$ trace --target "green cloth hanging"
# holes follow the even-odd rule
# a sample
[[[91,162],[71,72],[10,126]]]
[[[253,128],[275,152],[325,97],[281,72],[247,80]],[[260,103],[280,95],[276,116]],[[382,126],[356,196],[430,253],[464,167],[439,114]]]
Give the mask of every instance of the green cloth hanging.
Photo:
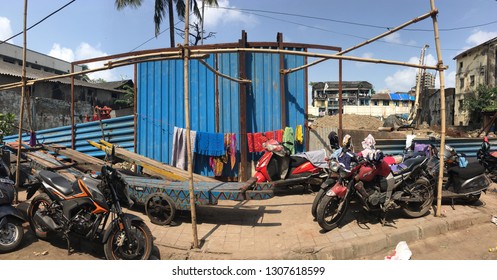
[[[294,142],[294,132],[293,128],[289,127],[286,127],[283,134],[283,144],[290,152],[290,154],[294,154],[295,153]]]

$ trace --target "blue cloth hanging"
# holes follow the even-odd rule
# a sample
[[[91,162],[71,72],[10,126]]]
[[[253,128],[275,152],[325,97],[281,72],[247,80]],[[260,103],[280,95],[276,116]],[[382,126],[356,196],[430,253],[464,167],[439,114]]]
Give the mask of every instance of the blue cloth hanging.
[[[221,156],[226,153],[226,149],[224,143],[224,134],[220,133],[215,133],[201,132],[197,131],[196,138],[195,152],[199,154],[211,156]]]

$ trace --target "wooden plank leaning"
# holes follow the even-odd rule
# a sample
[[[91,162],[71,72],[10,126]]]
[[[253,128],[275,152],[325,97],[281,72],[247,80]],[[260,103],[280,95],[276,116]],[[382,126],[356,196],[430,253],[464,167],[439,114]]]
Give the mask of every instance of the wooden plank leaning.
[[[188,180],[188,172],[184,170],[174,167],[124,149],[103,140],[101,140],[97,143],[93,141],[87,140],[87,142],[93,146],[98,148],[110,155],[140,166],[144,168],[143,172],[150,175],[158,176],[164,179],[179,181],[184,181]],[[194,174],[193,177],[194,181],[199,182],[220,182],[212,178],[196,174]]]

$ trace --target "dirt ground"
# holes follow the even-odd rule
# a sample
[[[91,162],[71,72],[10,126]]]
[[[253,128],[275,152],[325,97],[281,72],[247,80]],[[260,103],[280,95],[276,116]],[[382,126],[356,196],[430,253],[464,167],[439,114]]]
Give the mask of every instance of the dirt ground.
[[[342,117],[342,126],[344,129],[357,130],[378,130],[379,127],[383,127],[384,121],[377,117],[371,116],[351,114],[344,114]],[[430,127],[425,124],[418,126],[418,129],[403,129],[395,131],[398,133],[410,134],[415,133],[420,137],[427,137],[431,136],[439,138],[441,129],[437,126]],[[316,119],[310,126],[315,128],[318,127],[339,127],[339,115],[334,115],[330,116],[328,115]],[[477,137],[479,130],[475,130],[469,131],[450,126],[446,128],[446,137]],[[487,135],[492,138],[497,136],[492,132]],[[484,136],[483,133],[480,137]]]

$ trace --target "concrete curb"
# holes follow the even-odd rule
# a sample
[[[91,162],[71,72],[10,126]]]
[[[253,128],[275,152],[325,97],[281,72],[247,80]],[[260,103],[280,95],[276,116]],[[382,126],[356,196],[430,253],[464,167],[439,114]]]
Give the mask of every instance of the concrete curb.
[[[435,218],[425,225],[410,226],[403,228],[397,228],[394,232],[386,234],[379,234],[364,238],[354,239],[353,242],[344,242],[323,248],[316,253],[316,259],[324,259],[347,260],[361,257],[376,253],[389,248],[394,249],[398,242],[402,241],[411,242],[436,236],[450,231],[454,231],[464,229],[474,225],[481,224],[489,220],[488,214],[484,213],[476,213],[472,215],[463,214],[455,217],[449,217]]]

